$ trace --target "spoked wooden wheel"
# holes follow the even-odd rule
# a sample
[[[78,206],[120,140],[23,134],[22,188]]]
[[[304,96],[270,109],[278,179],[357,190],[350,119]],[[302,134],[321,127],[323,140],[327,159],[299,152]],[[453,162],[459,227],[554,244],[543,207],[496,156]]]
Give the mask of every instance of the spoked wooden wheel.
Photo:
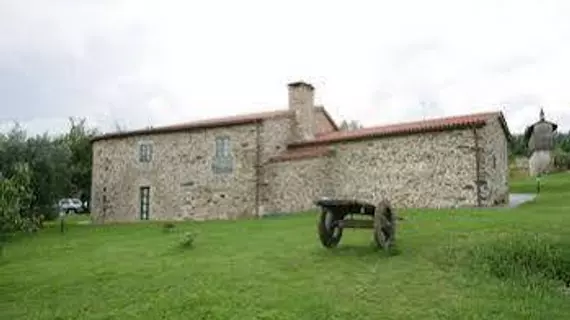
[[[334,215],[330,210],[324,209],[321,213],[318,226],[319,237],[321,242],[324,247],[331,248],[336,247],[342,238],[342,234],[343,230],[338,225],[339,218]]]
[[[386,250],[391,248],[394,244],[395,240],[396,225],[396,216],[392,209],[388,201],[383,201],[375,208],[374,221],[374,239],[377,246]]]

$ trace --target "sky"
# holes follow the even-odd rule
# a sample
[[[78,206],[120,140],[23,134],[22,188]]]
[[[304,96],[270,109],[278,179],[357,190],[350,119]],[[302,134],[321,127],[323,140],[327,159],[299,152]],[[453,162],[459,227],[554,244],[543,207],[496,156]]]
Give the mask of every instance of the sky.
[[[0,0],[0,128],[9,128],[16,121],[33,133],[67,131],[69,117],[82,117],[103,132],[114,131],[117,125],[126,130],[244,113],[287,108],[287,83],[301,79],[315,85],[316,103],[324,105],[336,121],[357,120],[368,126],[485,111],[503,111],[511,131],[518,134],[537,119],[542,106],[548,119],[557,123],[562,131],[570,131],[570,1],[432,0],[369,1],[249,0],[236,1],[52,0]]]

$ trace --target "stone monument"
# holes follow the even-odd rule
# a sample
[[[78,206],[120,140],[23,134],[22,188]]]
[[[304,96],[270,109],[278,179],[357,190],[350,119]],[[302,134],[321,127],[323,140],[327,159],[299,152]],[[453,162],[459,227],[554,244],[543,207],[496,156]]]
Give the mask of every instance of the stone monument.
[[[539,176],[550,171],[552,163],[552,151],[554,147],[554,135],[557,128],[557,124],[545,120],[544,110],[541,107],[539,121],[526,128],[524,136],[524,140],[528,147],[530,157],[529,160],[529,174],[532,176]]]

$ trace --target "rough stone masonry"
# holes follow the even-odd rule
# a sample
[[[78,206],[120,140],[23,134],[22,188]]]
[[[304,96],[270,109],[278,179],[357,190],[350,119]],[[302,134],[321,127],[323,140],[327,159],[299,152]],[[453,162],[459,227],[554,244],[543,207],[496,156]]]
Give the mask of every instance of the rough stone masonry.
[[[93,139],[93,170],[91,212],[95,222],[151,220],[182,220],[231,219],[260,216],[278,212],[292,213],[315,209],[313,201],[320,197],[356,198],[376,203],[383,198],[388,198],[394,207],[439,208],[498,205],[508,202],[508,179],[507,144],[510,135],[502,112],[491,112],[366,128],[348,132],[340,130],[323,106],[314,106],[314,86],[303,82],[288,84],[288,109],[249,114],[149,129],[104,134]]]

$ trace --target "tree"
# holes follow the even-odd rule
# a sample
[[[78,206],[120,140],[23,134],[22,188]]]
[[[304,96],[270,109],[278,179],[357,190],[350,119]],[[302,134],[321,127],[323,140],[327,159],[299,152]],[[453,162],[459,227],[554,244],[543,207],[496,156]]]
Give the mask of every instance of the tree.
[[[16,164],[25,162],[29,167],[31,183],[30,188],[32,199],[27,210],[33,215],[40,215],[49,220],[56,218],[58,213],[56,205],[58,200],[63,197],[76,196],[84,201],[89,201],[91,185],[91,164],[92,160],[90,140],[98,131],[86,128],[85,119],[76,119],[70,118],[70,130],[65,134],[55,137],[51,137],[46,134],[28,137],[25,130],[17,123],[7,134],[0,134],[0,172],[6,177],[13,176]]]
[[[564,134],[559,132],[555,134],[554,141],[555,141],[555,145],[560,148],[561,151],[565,152],[570,153],[570,131],[568,131],[568,132]]]
[[[73,165],[70,151],[66,146],[44,134],[44,135],[31,138],[27,140],[27,160],[31,167],[32,185],[31,189],[35,198],[30,209],[42,215],[48,220],[52,220],[56,218],[58,213],[56,205],[59,198],[67,195],[72,188],[71,179],[71,172]]]
[[[527,156],[528,154],[528,147],[525,142],[524,140],[524,136],[521,134],[514,134],[513,137],[509,150],[509,156],[512,158],[522,156]]]
[[[341,122],[340,129],[342,131],[352,131],[357,130],[363,128],[363,127],[359,121],[355,120],[347,121],[348,120],[344,120]]]
[[[117,121],[115,121],[114,125],[116,133],[117,132],[122,132],[126,131],[126,126],[125,126],[121,124]]]
[[[567,151],[562,150],[562,148],[556,148],[553,153],[553,157],[554,167],[558,170],[564,171],[566,170],[570,170],[570,152],[565,152]]]
[[[78,119],[70,118],[70,131],[59,140],[67,149],[70,155],[70,182],[71,188],[70,192],[75,196],[79,198],[84,202],[89,201],[91,189],[91,177],[92,153],[90,140],[98,133],[97,130],[86,128],[86,118]]]
[[[17,123],[15,123],[11,130],[6,134],[0,135],[0,171],[2,171],[5,176],[10,176],[15,168],[16,163],[25,158],[26,147],[25,145],[27,138],[25,130]]]
[[[19,163],[14,166],[12,176],[0,179],[0,241],[4,240],[10,235],[18,231],[36,231],[40,226],[40,219],[29,211],[33,199],[33,195],[30,189],[32,183],[31,178],[31,171],[28,163]]]

